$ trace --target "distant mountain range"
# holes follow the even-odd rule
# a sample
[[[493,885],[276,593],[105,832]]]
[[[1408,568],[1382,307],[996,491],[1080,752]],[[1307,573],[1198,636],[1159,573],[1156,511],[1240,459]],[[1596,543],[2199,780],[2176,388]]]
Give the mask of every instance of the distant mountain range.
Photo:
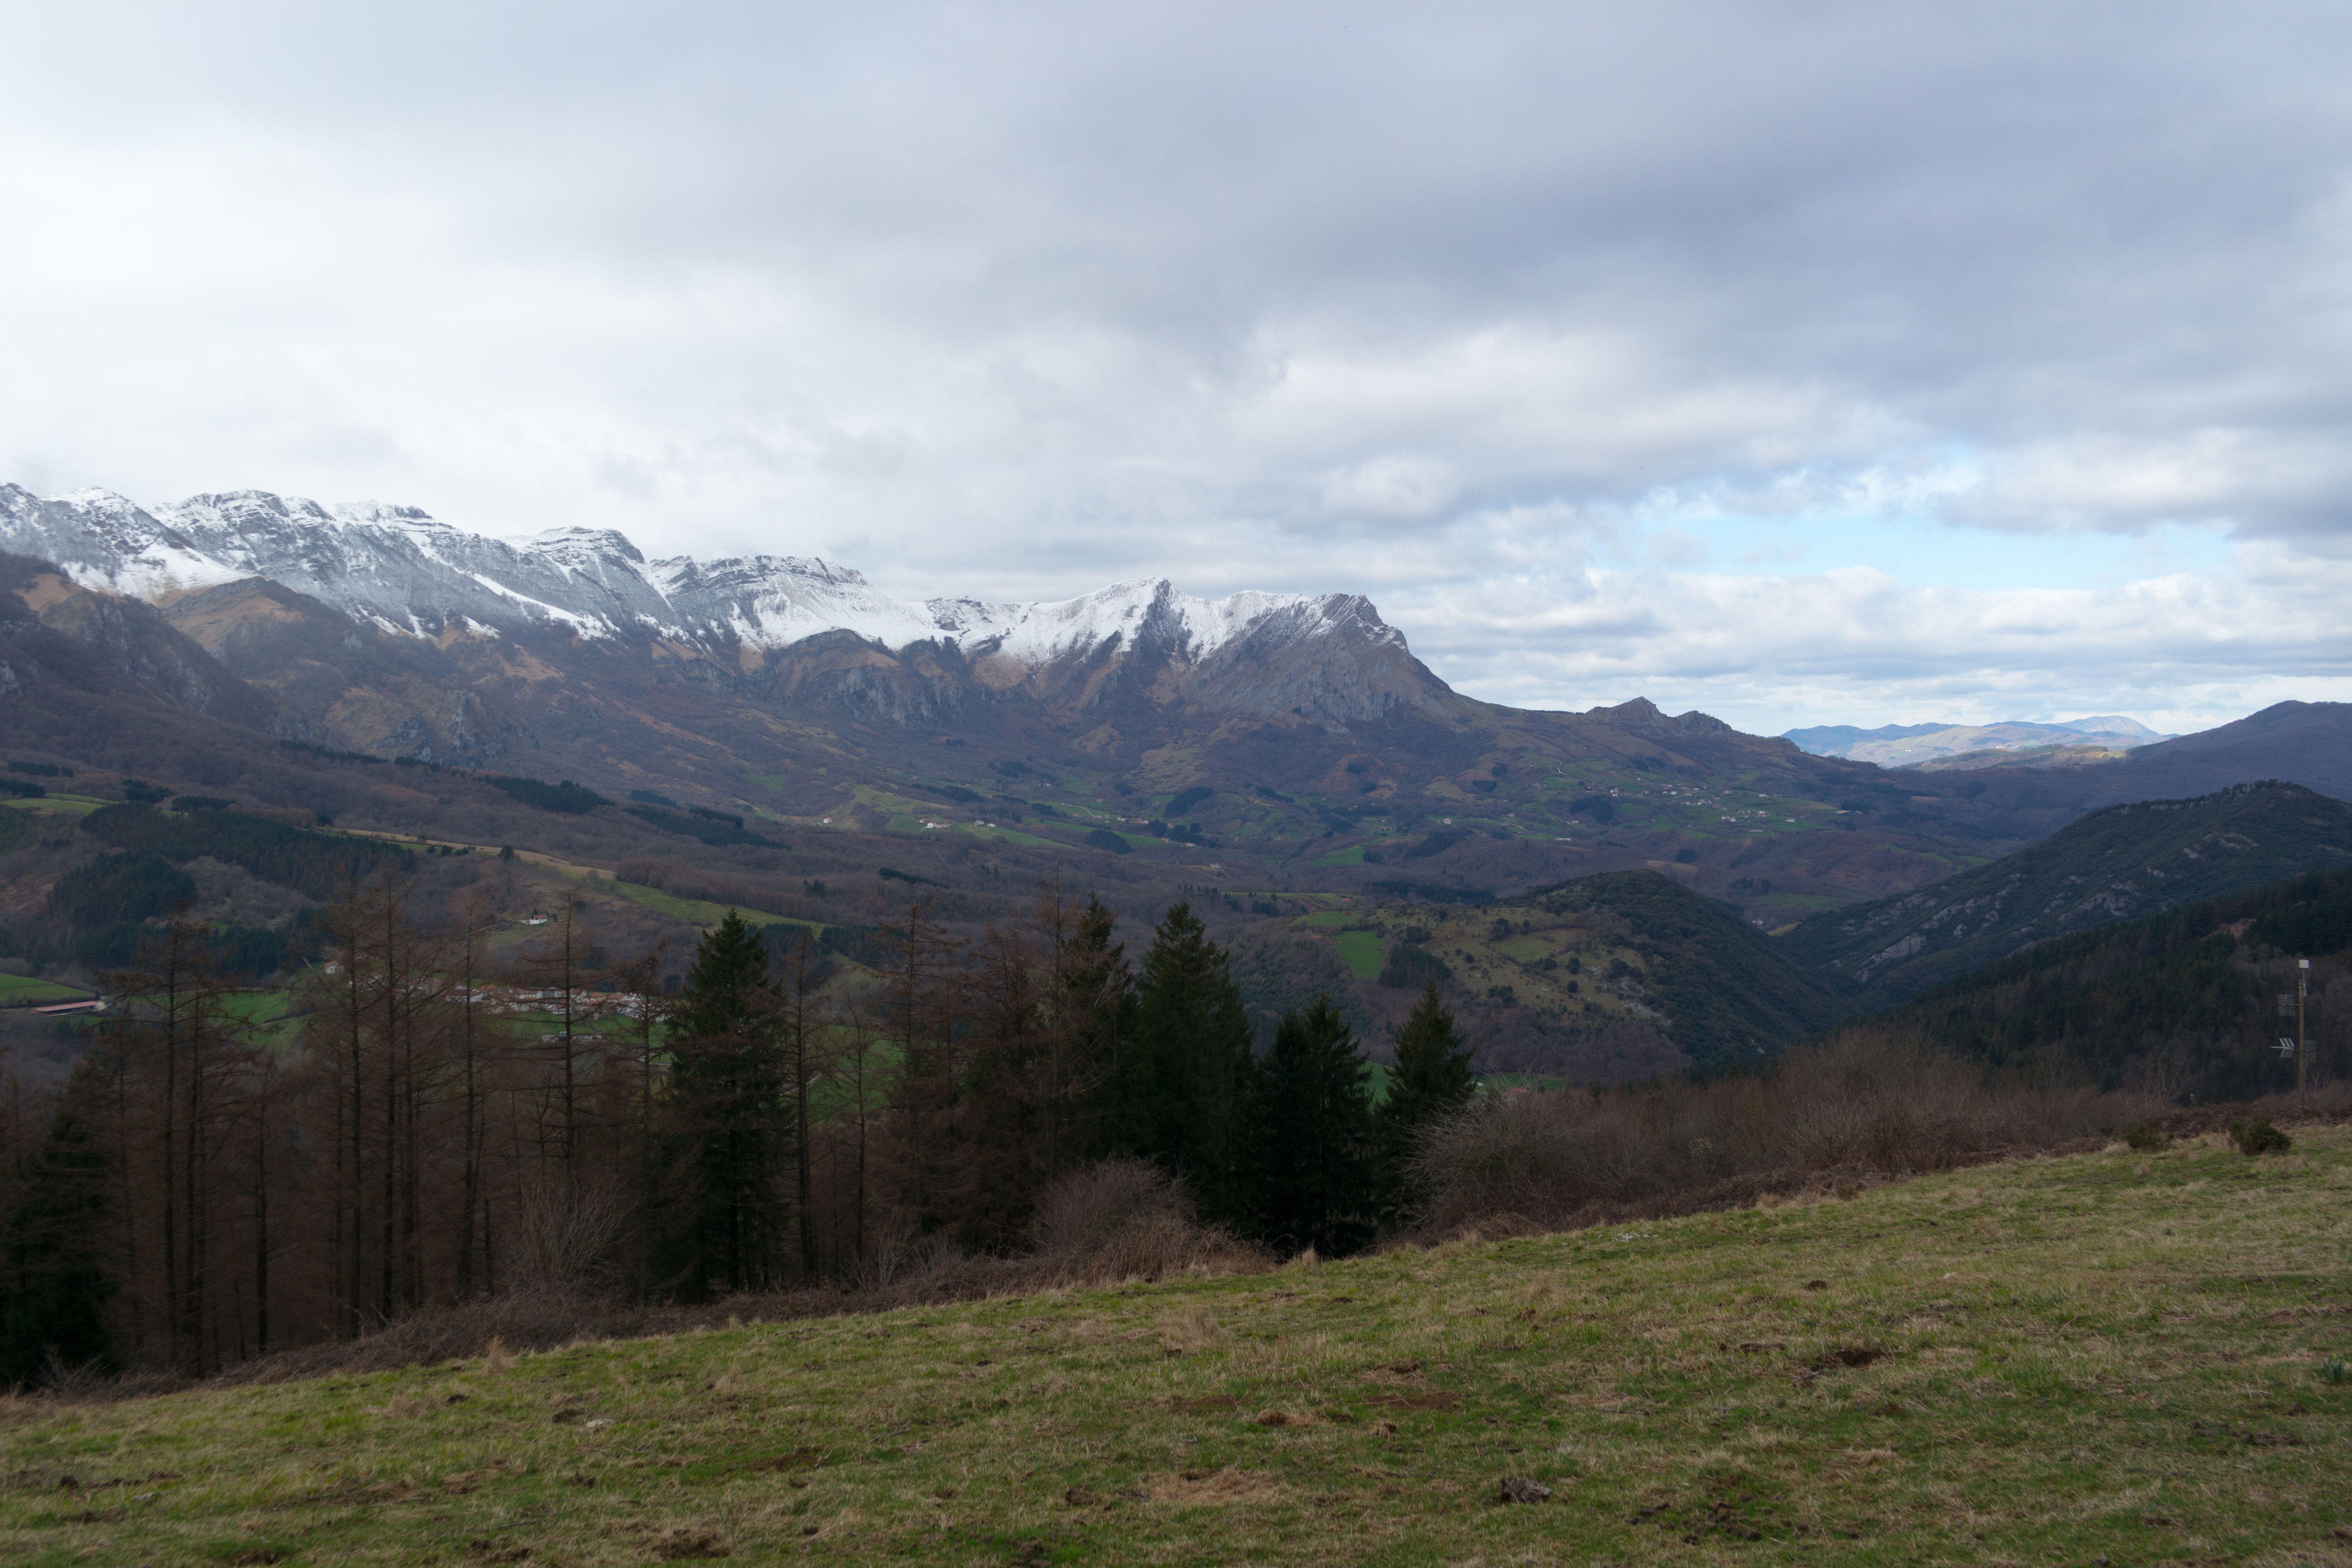
[[[1990,742],[1895,771],[1635,700],[1570,713],[1509,709],[1454,693],[1359,595],[1245,594],[1208,601],[1150,580],[1044,605],[890,598],[843,564],[786,554],[651,560],[619,532],[562,528],[520,542],[465,531],[403,505],[331,505],[245,490],[147,508],[104,490],[45,499],[0,485],[0,686],[11,747],[56,763],[102,766],[423,831],[477,813],[464,790],[399,793],[386,772],[323,777],[278,744],[586,784],[621,801],[635,791],[797,831],[891,834],[911,866],[938,852],[1121,855],[1197,881],[1470,898],[1637,868],[1661,873],[1769,930],[1826,906],[1909,892],[2040,838],[2097,807],[2275,777],[2352,799],[2352,707],[2289,703],[2206,733],[2168,740],[2112,715],[1976,740],[2068,742],[2008,752]],[[1797,732],[1818,748],[1927,741],[1945,731],[1918,727]],[[1941,770],[1974,759],[2035,764]]]
[[[366,503],[332,506],[253,490],[203,495],[150,510],[101,489],[43,500],[14,485],[0,485],[0,548],[58,563],[77,584],[146,600],[212,626],[276,612],[255,604],[255,583],[272,584],[391,634],[446,647],[554,633],[590,642],[638,646],[744,676],[771,670],[793,682],[824,675],[890,717],[933,717],[943,708],[1016,693],[1083,710],[1123,675],[1168,700],[1233,712],[1355,721],[1412,708],[1443,713],[1460,700],[1412,657],[1402,636],[1361,596],[1241,593],[1218,601],[1186,596],[1164,581],[1128,582],[1058,604],[1000,604],[967,598],[904,602],[876,592],[859,572],[818,559],[782,556],[648,559],[621,532],[566,527],[512,542],[460,531],[414,507]],[[880,678],[858,650],[926,649],[916,681]],[[814,643],[818,657],[780,661],[782,652]]]
[[[1839,724],[1786,731],[1783,735],[1809,753],[1869,762],[1893,768],[1969,755],[1980,752],[2013,752],[2053,747],[2069,750],[2071,761],[2093,760],[2082,748],[2114,753],[2171,738],[2123,715],[2101,715],[2058,722],[2008,721],[1988,725],[1937,723],[1884,726],[1871,731]]]

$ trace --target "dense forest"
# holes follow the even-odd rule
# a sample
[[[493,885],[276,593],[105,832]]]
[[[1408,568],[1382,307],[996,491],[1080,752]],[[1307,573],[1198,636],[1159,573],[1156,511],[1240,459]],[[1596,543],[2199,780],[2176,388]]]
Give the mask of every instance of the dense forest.
[[[236,955],[217,929],[182,920],[149,925],[70,1079],[50,1101],[17,1088],[0,1130],[0,1215],[5,1218],[0,1384],[36,1382],[74,1366],[157,1367],[197,1376],[275,1348],[361,1335],[402,1316],[522,1287],[588,1289],[659,1302],[875,1278],[938,1246],[983,1251],[1022,1245],[1039,1194],[1059,1176],[1111,1155],[1147,1159],[1182,1181],[1205,1220],[1286,1251],[1346,1252],[1365,1245],[1402,1198],[1413,1132],[1470,1100],[1470,1057],[1433,986],[1401,1031],[1386,1098],[1377,1108],[1353,1029],[1328,1001],[1283,1016],[1269,1050],[1256,1051],[1227,955],[1182,903],[1164,912],[1139,963],[1129,963],[1107,907],[1044,891],[1029,917],[960,939],[919,903],[893,923],[820,941],[806,927],[754,927],[733,914],[704,934],[689,960],[657,949],[615,960],[571,910],[520,960],[495,957],[485,920],[424,912],[399,874],[347,882],[315,924],[322,961],[302,973],[296,1022],[256,1026]],[[136,847],[100,860],[65,896],[102,921],[171,896],[169,861]]]

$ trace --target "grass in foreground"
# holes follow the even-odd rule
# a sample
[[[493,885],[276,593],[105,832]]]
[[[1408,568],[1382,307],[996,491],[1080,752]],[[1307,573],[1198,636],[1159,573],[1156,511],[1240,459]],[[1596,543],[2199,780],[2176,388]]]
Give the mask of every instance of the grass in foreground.
[[[2352,1342],[2352,1132],[2302,1127],[2293,1153],[2252,1162],[2215,1141],[1983,1167],[1832,1199],[1551,1237],[1465,1244],[1319,1267],[622,1342],[390,1373],[73,1407],[16,1400],[0,1431],[0,1550],[12,1563],[635,1563],[713,1557],[977,1563],[2352,1563],[2352,1387],[2322,1373]],[[1549,1489],[1548,1501],[1497,1501],[1507,1478]]]

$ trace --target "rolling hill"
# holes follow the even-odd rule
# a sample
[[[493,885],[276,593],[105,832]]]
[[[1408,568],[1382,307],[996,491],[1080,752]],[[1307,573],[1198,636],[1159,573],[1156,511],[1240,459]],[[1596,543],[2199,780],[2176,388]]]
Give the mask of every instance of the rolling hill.
[[[1853,1024],[1857,1030],[1924,1037],[1940,1048],[2039,1081],[2080,1081],[2149,1092],[2166,1100],[2246,1099],[2294,1088],[2296,1063],[2278,1044],[2297,1033],[2297,1019],[2282,1014],[2276,998],[2296,991],[2297,958],[2312,959],[2306,1010],[2313,1083],[2338,1082],[2352,1065],[2352,1013],[2343,1009],[2352,974],[2352,868],[2311,874],[2223,898],[2189,903],[2142,919],[2042,942],[1937,987],[1896,1008]]]
[[[1850,991],[1861,1007],[1886,1006],[2038,942],[2268,883],[2306,871],[2352,864],[2352,806],[2294,784],[2267,782],[2237,785],[2193,799],[2147,802],[2105,808],[2011,856],[1911,893],[1825,912],[1798,925],[1780,939],[1790,957]]]

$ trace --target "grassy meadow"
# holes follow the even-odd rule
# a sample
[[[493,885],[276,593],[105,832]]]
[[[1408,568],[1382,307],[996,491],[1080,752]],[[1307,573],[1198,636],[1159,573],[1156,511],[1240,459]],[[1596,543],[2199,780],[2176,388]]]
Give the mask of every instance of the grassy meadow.
[[[89,991],[30,976],[13,974],[0,974],[0,1007],[29,1006],[85,999],[92,994]]]
[[[2250,1161],[2219,1140],[2000,1163],[1744,1210],[1549,1237],[1468,1241],[1341,1262],[845,1318],[747,1325],[393,1373],[75,1405],[19,1397],[0,1411],[0,1558],[12,1564],[787,1562],[1476,1564],[1785,1563],[2352,1563],[2352,1383],[2328,1381],[2326,1363],[2352,1357],[2352,1130],[2301,1126],[2291,1153]]]

